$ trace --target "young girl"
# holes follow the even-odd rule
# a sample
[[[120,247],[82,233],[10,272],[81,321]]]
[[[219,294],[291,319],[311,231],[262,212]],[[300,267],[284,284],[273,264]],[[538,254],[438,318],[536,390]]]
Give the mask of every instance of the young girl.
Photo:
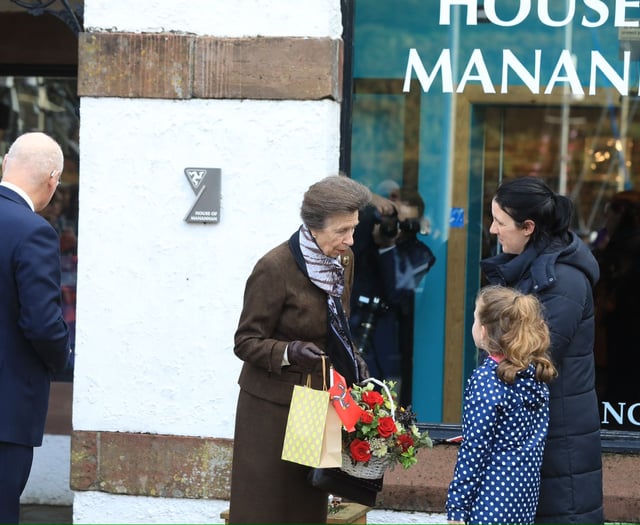
[[[463,424],[463,436],[452,481],[449,488],[446,506],[449,523],[513,523],[522,524],[533,523],[539,494],[540,471],[549,418],[549,391],[547,385],[557,374],[547,352],[551,340],[539,301],[532,295],[525,295],[511,288],[496,286],[488,286],[480,290],[476,302],[472,335],[477,347],[489,355],[470,377],[465,393]]]

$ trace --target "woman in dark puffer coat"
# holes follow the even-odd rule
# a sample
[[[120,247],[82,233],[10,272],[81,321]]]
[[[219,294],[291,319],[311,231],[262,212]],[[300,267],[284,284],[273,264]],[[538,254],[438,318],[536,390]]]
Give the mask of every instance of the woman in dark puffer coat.
[[[536,294],[543,304],[546,318],[551,334],[551,354],[559,375],[550,385],[550,421],[542,468],[541,490],[536,519],[536,523],[603,523],[601,449],[599,411],[595,388],[594,337],[594,306],[592,289],[599,277],[598,264],[583,241],[569,230],[572,208],[571,200],[553,192],[540,178],[522,177],[505,181],[498,189],[492,203],[493,222],[489,233],[496,234],[504,252],[481,262],[482,270],[490,283],[511,286],[523,292]]]

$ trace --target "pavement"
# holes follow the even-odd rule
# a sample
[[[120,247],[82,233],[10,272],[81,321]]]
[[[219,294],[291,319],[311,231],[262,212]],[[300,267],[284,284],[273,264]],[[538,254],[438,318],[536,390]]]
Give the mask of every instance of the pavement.
[[[34,505],[21,505],[21,517],[20,524],[72,524],[72,506]],[[380,509],[370,510],[367,516],[367,522],[371,524],[442,524],[446,523],[446,515],[429,513],[389,511]]]

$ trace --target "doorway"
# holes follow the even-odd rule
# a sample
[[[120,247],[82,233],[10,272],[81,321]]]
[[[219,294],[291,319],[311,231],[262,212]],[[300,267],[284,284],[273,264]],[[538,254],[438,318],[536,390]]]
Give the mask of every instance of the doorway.
[[[597,255],[613,196],[634,194],[638,184],[637,167],[640,160],[640,143],[636,139],[640,125],[637,98],[613,98],[605,91],[594,101],[567,100],[562,93],[532,101],[531,95],[494,98],[471,91],[459,97],[456,104],[458,119],[456,130],[455,176],[453,196],[454,203],[468,210],[466,242],[449,243],[450,260],[465,260],[465,269],[449,264],[450,276],[466,281],[465,291],[448,296],[447,310],[464,311],[464,326],[447,324],[447,348],[455,348],[463,337],[464,353],[447,352],[448,375],[459,375],[463,384],[476,365],[474,344],[469,335],[476,292],[482,283],[479,268],[479,260],[494,254],[500,249],[488,231],[491,223],[491,200],[497,187],[504,179],[526,175],[540,177],[555,191],[570,197],[575,209],[572,228]],[[617,352],[612,338],[607,336],[607,299],[599,300],[605,293],[599,286],[593,291],[596,298],[596,347],[597,387],[602,409],[609,402],[612,416],[602,428],[627,428],[629,423],[625,411],[638,399],[637,390],[612,388],[621,383],[629,383],[620,375]],[[445,394],[449,420],[454,421],[461,406],[457,391],[452,389]],[[605,276],[608,270],[601,265],[601,274]],[[621,343],[633,347],[633,340]],[[640,219],[640,199],[637,211]]]

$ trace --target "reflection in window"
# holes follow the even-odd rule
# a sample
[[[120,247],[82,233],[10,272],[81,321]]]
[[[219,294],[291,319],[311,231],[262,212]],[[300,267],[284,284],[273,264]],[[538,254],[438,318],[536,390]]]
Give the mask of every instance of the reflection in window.
[[[61,183],[48,206],[39,213],[50,222],[60,236],[63,314],[70,328],[71,336],[71,344],[75,349],[75,321],[76,299],[78,211],[78,190],[79,156],[78,148],[79,128],[78,98],[76,78],[20,77],[0,77],[0,153],[4,155],[13,141],[21,134],[31,131],[43,131],[58,141],[62,148],[65,160]],[[57,380],[70,381],[73,375],[73,362],[67,369],[54,378]]]

